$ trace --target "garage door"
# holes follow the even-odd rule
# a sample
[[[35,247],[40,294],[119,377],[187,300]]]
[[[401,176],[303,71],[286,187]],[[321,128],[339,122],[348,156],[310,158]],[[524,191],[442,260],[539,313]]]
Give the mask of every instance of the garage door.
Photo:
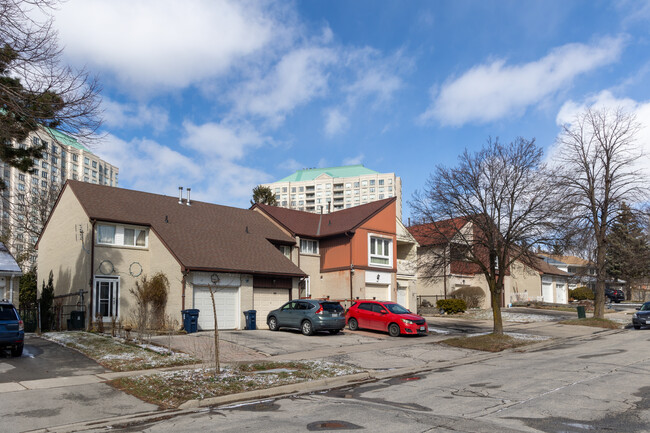
[[[384,285],[376,285],[366,284],[365,295],[366,299],[373,299],[381,301],[390,301],[389,290],[390,286]]]
[[[214,294],[219,329],[235,329],[239,327],[239,323],[238,288],[217,288]],[[194,287],[194,308],[200,309],[198,324],[199,330],[214,330],[214,319],[212,303],[209,289],[206,287]]]
[[[256,311],[256,322],[258,329],[268,329],[266,322],[267,314],[271,311],[278,308],[285,303],[290,300],[290,293],[288,289],[254,288],[253,293],[254,298],[253,302],[254,306],[253,307]]]

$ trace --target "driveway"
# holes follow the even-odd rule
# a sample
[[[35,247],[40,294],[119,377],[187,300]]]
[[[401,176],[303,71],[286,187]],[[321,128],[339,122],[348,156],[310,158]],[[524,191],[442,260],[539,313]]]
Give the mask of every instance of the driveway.
[[[78,422],[155,410],[157,406],[146,403],[103,383],[94,375],[104,373],[108,370],[78,352],[29,334],[26,338],[23,355],[15,359],[5,353],[0,353],[0,394],[2,394],[0,408],[1,432],[18,432]]]

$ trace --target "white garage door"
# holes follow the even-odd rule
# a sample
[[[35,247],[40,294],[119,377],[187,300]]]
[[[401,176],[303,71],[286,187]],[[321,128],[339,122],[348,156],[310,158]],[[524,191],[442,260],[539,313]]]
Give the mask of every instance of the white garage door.
[[[239,324],[238,288],[217,288],[214,294],[219,329],[237,329]],[[198,287],[194,286],[194,308],[200,309],[198,324],[198,330],[214,330],[214,319],[212,302],[209,289],[206,287]]]
[[[407,292],[405,287],[398,286],[397,291],[397,303],[405,307],[406,309],[406,292]]]
[[[373,299],[380,301],[390,301],[389,288],[391,286],[385,285],[376,285],[366,284],[365,293],[365,299]]]
[[[254,300],[253,301],[253,309],[256,310],[256,324],[258,329],[268,329],[266,322],[267,314],[271,311],[278,308],[288,301],[290,300],[290,293],[288,289],[255,288],[253,291]]]
[[[556,302],[559,303],[566,304],[567,302],[567,296],[566,285],[561,283],[556,283],[556,288],[557,298]]]
[[[542,282],[542,292],[543,300],[544,302],[553,303],[553,296],[552,283]]]

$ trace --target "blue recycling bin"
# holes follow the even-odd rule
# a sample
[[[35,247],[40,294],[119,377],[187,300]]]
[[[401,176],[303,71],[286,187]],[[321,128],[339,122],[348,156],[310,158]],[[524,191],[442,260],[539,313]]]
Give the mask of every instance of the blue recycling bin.
[[[199,309],[188,309],[181,311],[183,319],[183,324],[184,328],[187,333],[194,333],[198,331],[198,325]]]
[[[244,311],[244,313],[246,321],[246,330],[255,330],[256,328],[256,310],[246,310],[248,311]]]

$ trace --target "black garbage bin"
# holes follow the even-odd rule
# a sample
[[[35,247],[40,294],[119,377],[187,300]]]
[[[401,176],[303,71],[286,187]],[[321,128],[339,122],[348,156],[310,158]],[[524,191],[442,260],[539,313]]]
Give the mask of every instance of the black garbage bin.
[[[85,311],[71,311],[70,316],[70,320],[68,328],[72,330],[80,330],[84,329],[85,325]]]
[[[193,333],[197,332],[198,328],[198,319],[200,310],[196,309],[187,309],[181,311],[183,319],[183,324],[184,328],[187,333]]]
[[[244,311],[244,313],[246,321],[246,330],[255,330],[256,328],[256,310],[246,310],[248,311]]]
[[[577,306],[577,310],[578,318],[581,319],[585,319],[586,317],[585,307],[583,306]]]

